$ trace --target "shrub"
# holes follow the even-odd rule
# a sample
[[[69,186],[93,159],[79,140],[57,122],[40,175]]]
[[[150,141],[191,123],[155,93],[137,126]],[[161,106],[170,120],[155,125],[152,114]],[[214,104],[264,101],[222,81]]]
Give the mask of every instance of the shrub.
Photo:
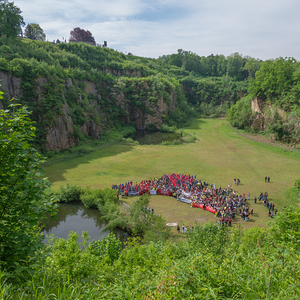
[[[74,185],[67,184],[66,187],[61,186],[59,191],[57,195],[58,199],[58,202],[67,202],[76,201],[80,201],[81,187]]]

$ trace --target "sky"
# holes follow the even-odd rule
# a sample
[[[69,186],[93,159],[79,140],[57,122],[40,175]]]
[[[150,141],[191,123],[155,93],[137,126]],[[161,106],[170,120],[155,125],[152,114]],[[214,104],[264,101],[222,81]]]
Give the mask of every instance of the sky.
[[[77,26],[91,32],[98,44],[103,44],[103,40],[108,42],[108,47],[126,53],[130,52],[138,56],[156,58],[160,56],[175,53],[180,49],[194,52],[201,56],[221,54],[227,56],[238,51],[242,56],[249,56],[263,60],[281,57],[293,57],[300,61],[300,41],[299,37],[300,21],[300,0],[162,0],[31,0],[15,0],[14,4],[21,9],[25,23],[38,23],[43,29],[48,40],[65,38],[69,40],[71,30]]]

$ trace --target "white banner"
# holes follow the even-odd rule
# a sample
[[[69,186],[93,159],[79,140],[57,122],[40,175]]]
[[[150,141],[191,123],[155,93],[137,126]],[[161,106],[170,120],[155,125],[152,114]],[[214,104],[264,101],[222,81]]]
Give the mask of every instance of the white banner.
[[[188,197],[186,198],[190,197],[191,193],[189,193],[183,192],[182,194],[186,197]]]
[[[157,193],[157,191],[155,190],[150,190],[150,195],[156,195]]]
[[[177,222],[173,222],[171,223],[166,223],[166,226],[173,227],[178,226],[178,223]]]

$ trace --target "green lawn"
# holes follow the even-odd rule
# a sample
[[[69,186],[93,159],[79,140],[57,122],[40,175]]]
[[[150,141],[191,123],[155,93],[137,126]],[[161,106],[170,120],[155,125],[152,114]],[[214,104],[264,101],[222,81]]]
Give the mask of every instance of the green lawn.
[[[109,187],[113,184],[118,184],[130,180],[134,182],[159,176],[165,173],[174,173],[196,174],[198,179],[224,187],[233,183],[233,179],[238,177],[241,181],[241,185],[234,188],[240,193],[251,194],[251,199],[260,193],[267,191],[272,202],[280,209],[293,202],[286,195],[286,190],[292,187],[295,179],[300,177],[300,154],[288,151],[281,148],[247,139],[236,134],[236,130],[230,129],[227,125],[227,121],[223,119],[208,119],[206,120],[195,120],[192,126],[186,128],[185,132],[195,136],[200,140],[195,143],[176,146],[146,145],[141,146],[121,145],[114,145],[81,157],[52,165],[45,168],[46,175],[53,184],[54,189],[67,183],[98,188]],[[156,213],[160,213],[169,221],[174,221],[192,226],[195,219],[202,223],[215,219],[211,213],[197,209],[190,208],[187,204],[179,203],[173,198],[157,196],[151,198],[151,204]],[[254,205],[252,199],[249,206],[254,208],[255,215],[249,223],[238,221],[243,227],[258,226],[265,226],[268,220],[266,208],[259,204]],[[263,177],[270,176],[271,182],[266,184]],[[126,199],[127,202],[133,199]]]

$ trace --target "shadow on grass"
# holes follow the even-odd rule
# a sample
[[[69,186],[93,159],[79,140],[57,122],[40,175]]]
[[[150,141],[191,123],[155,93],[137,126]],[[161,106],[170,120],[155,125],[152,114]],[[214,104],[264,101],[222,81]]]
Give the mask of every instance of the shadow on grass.
[[[68,171],[74,169],[80,165],[86,164],[86,168],[89,168],[89,164],[93,163],[94,160],[118,155],[126,152],[130,152],[134,146],[130,145],[119,144],[113,145],[91,153],[87,154],[83,156],[68,160],[55,164],[45,167],[45,174],[48,178],[51,183],[59,181],[66,181],[64,174]]]
[[[196,130],[201,129],[201,124],[203,124],[207,123],[207,121],[202,119],[197,119],[193,121],[192,125],[189,126],[185,129]]]

